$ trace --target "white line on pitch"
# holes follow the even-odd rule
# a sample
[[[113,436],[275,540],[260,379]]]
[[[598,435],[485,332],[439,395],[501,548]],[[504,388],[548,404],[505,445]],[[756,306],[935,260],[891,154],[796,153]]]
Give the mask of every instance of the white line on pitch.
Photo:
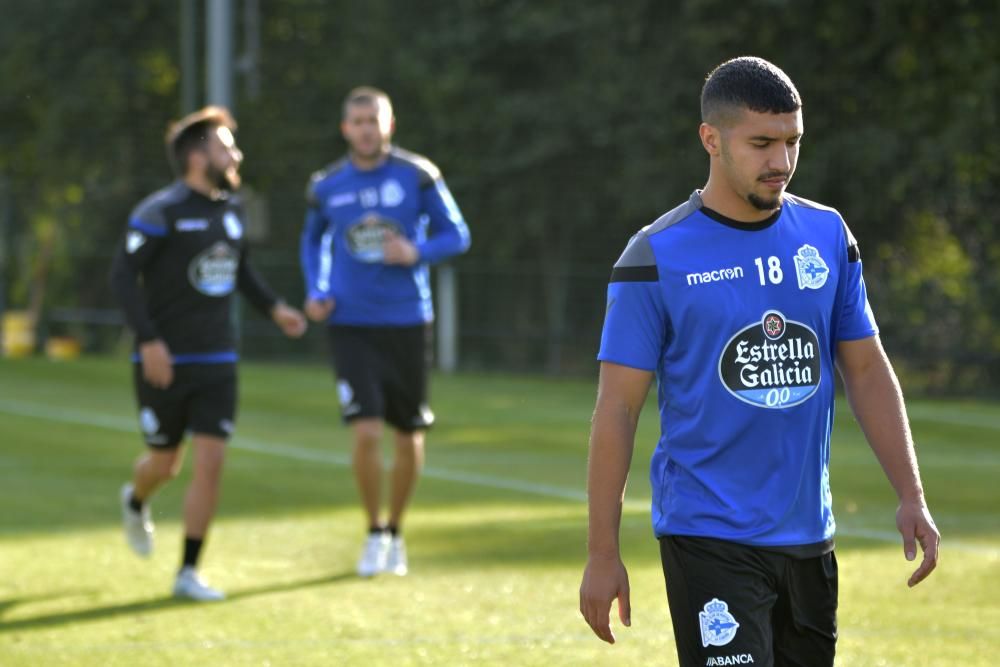
[[[534,483],[515,479],[431,466],[426,466],[421,473],[426,477],[484,487],[518,492],[578,502],[586,502],[586,492],[551,485]],[[75,425],[83,425],[130,433],[136,430],[135,420],[125,417],[46,406],[34,403],[0,398],[0,412],[21,416]],[[321,451],[285,443],[263,441],[237,436],[228,446],[238,450],[296,460],[323,463],[343,467],[350,466],[350,458],[342,453]],[[889,532],[861,528],[839,527],[837,535],[894,543],[899,541],[899,536]],[[949,540],[946,548],[984,555],[994,559],[1000,558],[1000,551],[984,545]],[[649,500],[625,500],[625,509],[643,512],[649,508]]]

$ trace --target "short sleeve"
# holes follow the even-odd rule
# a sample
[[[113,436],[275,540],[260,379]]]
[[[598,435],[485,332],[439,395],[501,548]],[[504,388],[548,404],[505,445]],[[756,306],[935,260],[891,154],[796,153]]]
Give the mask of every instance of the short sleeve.
[[[641,231],[631,241],[614,267],[609,284],[607,306],[598,359],[639,369],[653,371],[657,368],[667,336],[668,322],[660,288],[658,270],[651,244],[647,236]]]
[[[861,257],[857,242],[845,224],[844,228],[846,247],[838,302],[840,307],[837,316],[837,341],[856,340],[871,337],[879,332],[872,309],[868,301],[866,287],[863,276]]]

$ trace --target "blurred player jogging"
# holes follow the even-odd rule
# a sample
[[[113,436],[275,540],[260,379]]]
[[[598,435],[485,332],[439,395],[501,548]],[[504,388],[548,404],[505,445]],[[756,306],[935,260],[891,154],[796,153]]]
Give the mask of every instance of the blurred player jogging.
[[[290,337],[300,337],[307,327],[303,314],[280,301],[249,263],[244,235],[245,214],[238,194],[242,157],[233,135],[236,125],[226,108],[208,107],[191,114],[170,126],[166,138],[167,151],[179,180],[145,198],[130,214],[126,233],[112,264],[112,285],[135,338],[134,381],[142,434],[149,450],[137,460],[131,482],[122,486],[120,499],[126,539],[137,555],[149,556],[153,548],[154,529],[149,504],[154,492],[178,473],[183,459],[180,447],[187,431],[191,433],[194,461],[193,477],[184,500],[185,537],[181,568],[174,584],[174,595],[199,600],[221,600],[224,594],[206,584],[195,571],[218,497],[226,443],[234,428],[237,398],[237,355],[231,322],[231,297],[237,289],[263,314],[271,319]]]
[[[385,571],[405,576],[409,566],[400,527],[423,462],[424,434],[435,419],[428,402],[433,310],[428,266],[467,251],[470,243],[469,230],[437,167],[426,158],[391,145],[396,123],[389,97],[381,90],[363,86],[350,91],[343,104],[341,130],[348,145],[348,155],[313,175],[307,187],[307,213],[301,243],[301,259],[307,298],[305,309],[310,320],[329,323],[329,340],[342,416],[353,431],[353,468],[368,526],[368,535],[357,565],[358,574],[366,577]],[[395,453],[390,479],[388,515],[381,514],[383,471],[380,450],[383,422],[389,424],[395,432]]]

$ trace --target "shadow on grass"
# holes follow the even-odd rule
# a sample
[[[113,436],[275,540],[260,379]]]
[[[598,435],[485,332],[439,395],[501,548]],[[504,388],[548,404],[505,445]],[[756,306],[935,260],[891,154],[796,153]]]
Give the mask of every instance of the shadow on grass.
[[[50,593],[11,598],[4,600],[0,600],[0,631],[3,631],[2,618],[12,609],[21,605],[70,597],[76,595],[84,594],[94,592],[91,590],[78,589],[76,590],[68,590],[58,593]]]
[[[263,595],[293,591],[311,587],[337,583],[350,579],[355,579],[357,575],[352,570],[308,579],[238,590],[227,594],[226,600],[213,603],[200,603],[189,600],[163,596],[122,604],[110,605],[44,615],[4,622],[1,617],[13,607],[32,602],[66,597],[73,593],[47,594],[0,600],[0,634],[13,631],[53,627],[73,623],[102,620],[125,615],[146,614],[191,605],[214,604],[222,604]]]

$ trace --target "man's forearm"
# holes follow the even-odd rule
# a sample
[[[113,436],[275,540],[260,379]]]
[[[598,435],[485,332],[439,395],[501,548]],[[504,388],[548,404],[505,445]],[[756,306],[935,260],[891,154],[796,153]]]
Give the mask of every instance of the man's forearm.
[[[923,492],[913,443],[901,390],[894,372],[885,354],[880,354],[864,371],[845,377],[845,386],[850,405],[869,443],[900,500],[906,502],[923,501]]]
[[[617,409],[605,407],[599,403],[594,415],[590,444],[590,455],[588,467],[588,495],[589,517],[588,552],[592,555],[617,555],[619,551],[619,532],[623,498],[634,445],[635,423],[636,416],[629,415],[624,406]]]

